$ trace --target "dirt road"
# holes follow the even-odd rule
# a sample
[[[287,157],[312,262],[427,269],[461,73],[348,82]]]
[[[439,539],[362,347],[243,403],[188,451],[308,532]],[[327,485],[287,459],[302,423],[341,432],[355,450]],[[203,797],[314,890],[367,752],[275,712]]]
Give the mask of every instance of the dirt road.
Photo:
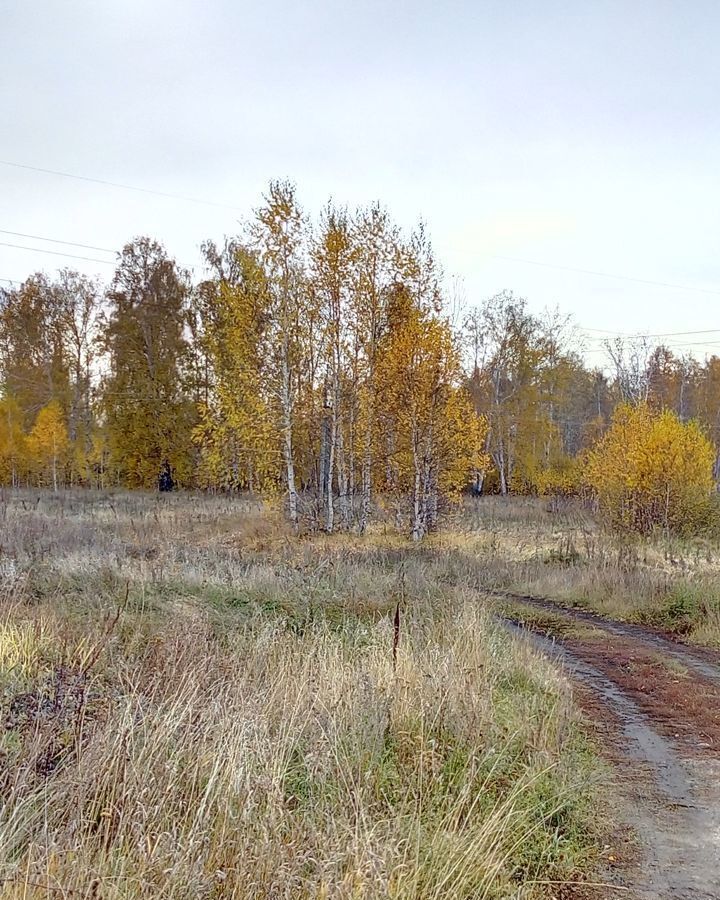
[[[621,807],[613,815],[631,828],[638,841],[636,853],[622,846],[614,850],[617,866],[610,865],[606,880],[618,885],[605,891],[605,898],[635,898],[647,900],[720,900],[720,654],[685,645],[653,630],[606,619],[581,610],[567,609],[548,600],[512,594],[502,595],[503,617],[509,626],[545,654],[557,659],[576,684],[578,697],[616,774],[614,792]]]

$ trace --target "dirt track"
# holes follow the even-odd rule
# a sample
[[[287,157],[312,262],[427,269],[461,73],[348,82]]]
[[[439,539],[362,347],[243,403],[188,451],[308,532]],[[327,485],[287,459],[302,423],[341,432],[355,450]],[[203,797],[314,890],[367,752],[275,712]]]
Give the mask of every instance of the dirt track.
[[[619,865],[606,873],[607,880],[618,886],[606,889],[605,898],[627,897],[651,900],[720,900],[720,655],[682,644],[655,631],[608,620],[580,610],[564,608],[545,599],[506,594],[502,598],[522,604],[505,622],[542,652],[558,660],[577,685],[578,697],[617,776],[615,790],[621,808],[614,814],[636,834],[640,848],[634,854],[629,847],[613,848]],[[550,614],[546,623],[533,613]]]

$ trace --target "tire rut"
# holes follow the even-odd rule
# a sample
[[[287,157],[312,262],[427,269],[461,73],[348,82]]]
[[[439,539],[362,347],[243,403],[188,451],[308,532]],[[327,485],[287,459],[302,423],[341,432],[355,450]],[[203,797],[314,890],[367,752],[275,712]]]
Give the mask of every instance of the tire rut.
[[[503,624],[532,648],[557,663],[580,688],[594,698],[594,715],[602,717],[610,728],[616,750],[612,760],[616,775],[616,791],[621,800],[620,816],[633,830],[641,844],[642,862],[630,871],[609,873],[608,877],[617,884],[617,889],[609,886],[606,895],[607,900],[629,896],[641,900],[720,900],[720,759],[688,756],[687,750],[660,732],[651,718],[619,684],[572,650],[571,644],[551,639],[504,617]]]
[[[503,591],[494,593],[496,597],[517,601],[542,611],[553,613],[584,624],[588,624],[614,635],[631,639],[672,658],[697,674],[720,684],[720,657],[712,651],[692,647],[640,625],[613,620],[587,610],[564,606],[550,599]]]

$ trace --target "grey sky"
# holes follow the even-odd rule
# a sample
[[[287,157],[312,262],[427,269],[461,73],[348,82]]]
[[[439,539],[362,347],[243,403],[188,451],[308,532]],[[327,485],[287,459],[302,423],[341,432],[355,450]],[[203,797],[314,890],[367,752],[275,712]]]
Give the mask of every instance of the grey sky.
[[[557,304],[587,328],[660,332],[720,328],[720,52],[720,4],[714,0],[571,0],[467,2],[244,3],[225,0],[37,0],[0,0],[0,159],[203,198],[250,210],[271,177],[291,177],[308,209],[316,211],[329,196],[352,204],[381,199],[404,226],[424,217],[446,272],[461,277],[470,304],[506,287],[526,296],[534,309]],[[0,228],[113,248],[141,232],[157,237],[184,263],[197,263],[199,241],[235,231],[240,212],[119,190],[0,165]],[[32,271],[66,264],[108,277],[113,267],[0,247],[0,277],[23,278]],[[718,295],[643,285],[502,260],[497,255],[719,291]],[[720,349],[719,333],[672,339],[672,343],[694,342],[698,355]],[[0,234],[0,241],[64,249]]]

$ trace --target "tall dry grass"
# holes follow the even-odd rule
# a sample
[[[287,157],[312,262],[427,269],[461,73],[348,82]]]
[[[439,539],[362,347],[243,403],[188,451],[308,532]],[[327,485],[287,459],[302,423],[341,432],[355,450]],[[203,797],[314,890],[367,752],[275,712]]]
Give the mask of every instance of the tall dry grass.
[[[456,560],[451,566],[455,578],[486,592],[502,589],[548,597],[567,604],[585,607],[615,618],[661,627],[695,642],[720,647],[720,545],[715,540],[670,538],[661,533],[643,538],[614,535],[603,530],[588,511],[577,503],[567,502],[558,509],[541,499],[489,497],[467,502],[457,515],[454,528],[434,541]]]
[[[428,546],[417,554],[376,535],[363,546],[347,538],[294,541],[256,508],[220,498],[68,496],[12,499],[2,514],[3,578],[0,599],[0,684],[4,730],[0,750],[0,897],[293,897],[497,898],[543,896],[546,883],[581,878],[593,859],[592,795],[597,771],[576,717],[566,682],[548,663],[492,625],[469,582],[458,581],[458,558]],[[402,606],[397,664],[393,662],[393,611]]]

